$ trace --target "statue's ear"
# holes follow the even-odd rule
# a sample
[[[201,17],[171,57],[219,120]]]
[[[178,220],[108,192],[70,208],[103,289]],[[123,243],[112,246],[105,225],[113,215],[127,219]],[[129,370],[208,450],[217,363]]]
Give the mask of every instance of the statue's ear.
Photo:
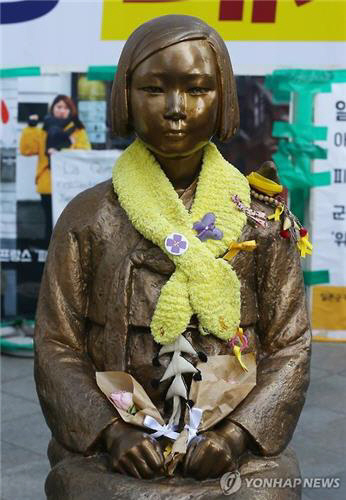
[[[280,180],[278,175],[277,168],[274,162],[272,161],[265,161],[256,172],[264,177],[273,181],[279,184],[280,184]]]

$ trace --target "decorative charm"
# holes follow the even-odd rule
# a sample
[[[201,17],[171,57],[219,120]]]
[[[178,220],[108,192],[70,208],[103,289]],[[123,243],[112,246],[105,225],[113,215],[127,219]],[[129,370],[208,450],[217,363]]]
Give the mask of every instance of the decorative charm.
[[[286,230],[282,229],[280,232],[280,236],[285,239],[290,239],[291,237],[291,233],[287,228]]]
[[[269,221],[270,220],[279,221],[281,216],[284,211],[284,205],[282,204],[283,205],[276,206],[274,214],[270,215],[267,217]]]
[[[178,374],[183,373],[196,373],[198,370],[189,362],[181,356],[180,352],[175,351],[172,358],[170,363],[160,381],[163,381]]]
[[[179,373],[175,375],[175,376],[172,383],[169,388],[167,392],[166,399],[169,399],[175,396],[179,396],[184,399],[186,400],[187,398],[187,389],[182,377]]]
[[[290,217],[291,216],[286,215],[283,223],[283,230],[285,231],[291,228],[292,226],[292,221]]]
[[[178,425],[181,413],[181,398],[186,401],[187,399],[187,389],[182,374],[187,373],[192,373],[195,375],[200,376],[199,370],[193,366],[194,365],[182,356],[182,353],[186,353],[196,357],[199,355],[188,340],[182,335],[173,343],[162,346],[156,358],[158,358],[164,355],[174,353],[160,381],[160,383],[169,378],[174,377],[172,382],[168,389],[166,396],[166,400],[173,398],[173,410],[169,421],[169,425]]]
[[[165,247],[168,252],[173,255],[181,255],[187,251],[189,245],[188,241],[182,234],[178,233],[173,233],[168,236],[167,237],[165,241]]]
[[[307,254],[310,255],[312,254],[312,249],[313,247],[311,243],[308,238],[308,233],[306,229],[305,228],[301,228],[299,232],[300,232],[300,238],[297,244],[299,250],[302,258],[305,258]]]
[[[229,250],[223,258],[228,261],[232,259],[239,251],[245,251],[249,252],[254,251],[257,246],[257,244],[255,240],[247,240],[249,241],[239,242],[231,242],[229,245]]]
[[[205,241],[208,239],[221,240],[223,237],[223,232],[219,229],[215,227],[215,222],[216,218],[213,213],[207,213],[201,220],[194,223],[192,228],[197,231],[197,236],[201,241]]]
[[[283,214],[284,217],[282,227],[279,234],[284,239],[288,240],[292,238],[296,243],[302,258],[312,254],[312,245],[308,238],[307,230],[301,226],[300,222],[288,208],[283,199],[278,196],[275,198],[269,195],[273,194],[274,195],[282,191],[282,186],[265,178],[259,174],[253,178],[251,173],[247,178],[248,178],[250,185],[267,194],[265,195],[259,193],[253,189],[251,189],[252,196],[266,204],[271,206],[275,209],[274,213],[268,216],[268,220],[280,221]],[[268,185],[265,181],[273,184]]]
[[[165,354],[171,353],[177,351],[187,353],[192,355],[196,355],[196,352],[188,340],[182,335],[180,336],[179,336],[177,340],[173,343],[162,346],[158,354],[159,357]]]
[[[231,199],[236,205],[238,209],[244,213],[250,221],[257,225],[259,225],[264,228],[268,226],[267,225],[266,215],[263,211],[254,210],[246,206],[242,203],[240,199],[237,195],[233,195]]]

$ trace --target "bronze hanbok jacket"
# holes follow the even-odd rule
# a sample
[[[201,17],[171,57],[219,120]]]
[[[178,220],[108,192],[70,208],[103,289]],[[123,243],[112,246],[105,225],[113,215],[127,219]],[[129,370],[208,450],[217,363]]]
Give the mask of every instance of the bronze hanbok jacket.
[[[73,452],[88,454],[99,446],[101,433],[117,417],[117,412],[96,386],[95,371],[124,370],[132,374],[142,385],[158,408],[162,410],[165,385],[160,383],[159,389],[152,389],[151,380],[161,376],[166,367],[154,367],[152,361],[159,348],[151,336],[149,326],[161,288],[174,270],[174,264],[161,250],[138,233],[119,204],[111,182],[107,181],[77,196],[67,207],[57,223],[50,246],[42,283],[37,313],[35,373],[37,388],[44,415],[55,439],[64,447]],[[264,229],[245,225],[240,241],[255,239],[258,245],[254,252],[239,252],[231,263],[241,281],[241,326],[250,334],[249,350],[257,353],[257,385],[228,417],[251,435],[261,455],[274,455],[280,453],[290,440],[303,405],[309,378],[310,335],[299,254],[294,242],[280,238],[278,223],[272,222]],[[214,336],[201,336],[192,324],[185,334],[196,350],[215,355],[229,353],[229,348]],[[193,189],[184,193],[186,207],[193,201]],[[253,206],[269,213],[273,210],[255,201]]]

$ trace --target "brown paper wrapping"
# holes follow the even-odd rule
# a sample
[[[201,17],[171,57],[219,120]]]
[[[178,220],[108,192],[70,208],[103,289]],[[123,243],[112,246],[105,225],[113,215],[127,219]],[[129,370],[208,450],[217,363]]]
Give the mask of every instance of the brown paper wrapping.
[[[111,403],[117,410],[122,419],[126,422],[139,426],[144,427],[143,423],[145,416],[149,415],[162,425],[164,425],[164,420],[142,387],[131,375],[121,371],[110,371],[108,372],[96,372],[96,380],[97,384],[101,390],[106,396]],[[138,411],[135,415],[132,415],[126,411],[118,408],[110,398],[111,393],[117,391],[125,391],[133,394],[133,402]]]
[[[253,353],[243,354],[241,358],[249,371],[244,371],[234,355],[225,355],[209,356],[207,363],[199,362],[197,368],[201,371],[202,381],[197,381],[193,380],[190,389],[189,398],[193,401],[195,406],[203,410],[202,420],[199,427],[199,431],[204,431],[212,427],[232,412],[236,407],[250,392],[256,386],[256,359]]]

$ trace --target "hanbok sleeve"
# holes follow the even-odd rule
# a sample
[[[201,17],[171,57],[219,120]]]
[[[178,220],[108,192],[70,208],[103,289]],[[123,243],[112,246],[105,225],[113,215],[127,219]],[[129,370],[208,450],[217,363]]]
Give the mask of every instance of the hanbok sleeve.
[[[259,317],[256,328],[261,342],[262,354],[257,367],[257,385],[228,418],[244,429],[252,436],[260,453],[264,455],[276,455],[286,447],[292,436],[304,403],[309,380],[310,348],[311,338],[299,252],[294,241],[280,238],[277,223],[271,223],[269,229],[257,229],[256,270],[257,292]]]
[[[87,325],[86,316],[88,304],[88,285],[89,279],[87,265],[82,265],[80,254],[81,247],[86,255],[88,243],[70,228],[74,211],[67,208],[60,218],[55,229],[49,250],[41,287],[38,305],[35,335],[35,376],[38,394],[45,417],[54,437],[65,447],[76,452],[87,453],[98,444],[102,431],[112,422],[118,418],[116,412],[96,385],[94,367],[87,351]]]

